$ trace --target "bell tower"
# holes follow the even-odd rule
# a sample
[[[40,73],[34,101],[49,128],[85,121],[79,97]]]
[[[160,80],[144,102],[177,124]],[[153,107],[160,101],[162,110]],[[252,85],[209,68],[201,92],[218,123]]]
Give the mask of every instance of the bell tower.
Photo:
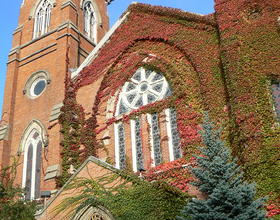
[[[111,1],[97,0],[24,0],[21,6],[18,25],[13,34],[13,41],[7,65],[7,71],[4,98],[2,121],[0,129],[0,165],[5,166],[12,164],[11,156],[19,157],[20,164],[17,170],[17,176],[15,181],[27,189],[27,198],[35,199],[39,198],[40,190],[53,190],[55,186],[55,179],[60,173],[61,154],[59,124],[55,125],[53,129],[47,130],[49,126],[57,123],[64,96],[64,79],[67,66],[66,55],[69,46],[69,64],[70,70],[77,68],[84,60],[109,29],[109,20],[107,12],[107,5]]]

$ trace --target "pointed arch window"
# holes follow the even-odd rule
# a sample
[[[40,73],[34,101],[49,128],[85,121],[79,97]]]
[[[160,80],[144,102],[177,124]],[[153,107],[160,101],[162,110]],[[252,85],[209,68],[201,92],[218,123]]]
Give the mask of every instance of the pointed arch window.
[[[23,175],[23,182],[22,186],[26,188],[26,199],[31,199],[31,200],[40,198],[40,194],[41,172],[42,150],[42,139],[40,134],[38,130],[37,129],[33,129],[28,136],[28,137],[25,143],[24,150],[24,154]]]
[[[115,116],[119,116],[151,103],[162,100],[173,94],[169,84],[163,75],[159,72],[153,71],[149,69],[139,68],[127,83],[125,83],[119,95]],[[181,157],[180,141],[178,132],[177,131],[177,124],[176,111],[172,108],[165,110],[166,118],[166,128],[168,137],[169,155],[170,161],[178,159]],[[130,126],[131,139],[132,155],[133,169],[135,172],[144,168],[142,145],[141,122],[141,115],[140,117],[130,121],[131,127]],[[151,156],[153,160],[152,166],[159,165],[162,161],[162,151],[161,147],[159,118],[158,113],[146,114],[150,128],[150,134]],[[124,130],[124,126],[121,122],[114,125],[115,135],[115,144],[116,168],[125,169],[125,145],[126,144],[124,134],[127,134]],[[123,135],[120,135],[120,129],[121,131]]]
[[[38,6],[35,13],[35,19],[34,26],[33,39],[38,37],[48,32],[50,29],[51,16],[52,4],[50,0],[42,0],[40,4]]]
[[[86,35],[89,39],[95,43],[97,43],[97,22],[96,17],[93,6],[91,2],[86,2],[84,6],[84,31]]]

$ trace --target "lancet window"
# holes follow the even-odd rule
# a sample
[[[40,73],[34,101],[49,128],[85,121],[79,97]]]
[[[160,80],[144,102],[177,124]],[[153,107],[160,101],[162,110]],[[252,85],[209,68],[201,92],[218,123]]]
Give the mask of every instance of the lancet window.
[[[46,33],[50,30],[51,16],[52,4],[50,0],[42,0],[40,4],[39,4],[35,13],[35,20],[34,27],[33,38],[36,38]]]
[[[93,6],[91,2],[86,2],[85,6],[84,7],[84,31],[86,35],[90,40],[94,41],[94,43],[97,43],[97,22]]]
[[[172,90],[169,84],[163,75],[159,72],[153,71],[149,69],[139,68],[127,83],[125,83],[119,95],[115,116],[121,117],[121,115],[126,114],[141,107],[154,102],[159,101],[172,95]],[[141,123],[141,116],[130,121],[131,127],[130,125],[131,142],[133,170],[136,172],[144,168],[142,144]],[[170,162],[181,157],[180,141],[178,132],[177,131],[177,122],[176,111],[172,108],[165,110],[166,118],[166,126],[169,143],[168,141],[169,148]],[[161,134],[159,122],[159,117],[158,113],[153,113],[151,114],[147,114],[147,118],[150,128],[150,133],[151,157],[153,160],[152,166],[159,165],[162,161],[162,155],[161,142],[160,138]],[[125,169],[125,152],[126,144],[124,135],[121,134],[120,131],[125,134],[123,123],[117,123],[114,128],[115,130],[115,144],[116,168]]]
[[[42,139],[40,133],[36,130],[38,129],[33,129],[29,135],[25,143],[24,150],[24,154],[23,175],[23,185],[26,189],[26,199],[31,199],[31,200],[40,198],[40,193],[41,171],[42,149]]]

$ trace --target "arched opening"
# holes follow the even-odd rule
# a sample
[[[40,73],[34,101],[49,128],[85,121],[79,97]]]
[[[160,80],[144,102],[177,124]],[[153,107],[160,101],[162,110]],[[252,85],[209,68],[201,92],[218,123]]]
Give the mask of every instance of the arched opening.
[[[33,34],[33,39],[38,37],[50,31],[51,14],[52,6],[52,2],[49,0],[42,0],[38,6],[35,13],[34,29]]]
[[[124,84],[118,97],[118,100],[116,108],[115,117],[120,118],[124,115],[141,107],[164,99],[172,95],[172,89],[164,76],[159,72],[150,70],[150,69],[139,68],[129,80],[129,81]],[[135,172],[144,169],[145,165],[143,159],[142,144],[142,126],[145,121],[142,114],[138,117],[130,120],[130,131],[132,155],[132,165]],[[177,128],[177,123],[176,112],[173,108],[169,108],[164,111],[166,119],[165,120],[165,127],[168,136],[169,160],[172,161],[181,158],[180,140]],[[150,154],[152,161],[152,166],[157,166],[163,162],[160,135],[161,137],[161,131],[159,123],[159,113],[155,112],[144,115],[146,116],[150,129],[150,142],[151,150]],[[126,144],[127,144],[125,135],[126,133],[124,123],[120,122],[114,124],[115,156],[116,167],[120,169],[125,169],[126,151]]]

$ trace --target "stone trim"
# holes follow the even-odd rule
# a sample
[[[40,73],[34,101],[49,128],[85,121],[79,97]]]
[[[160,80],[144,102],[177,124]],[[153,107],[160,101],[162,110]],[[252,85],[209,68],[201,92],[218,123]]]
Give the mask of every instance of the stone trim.
[[[94,163],[100,166],[113,172],[118,173],[119,171],[120,170],[109,164],[95,157],[91,156],[85,160],[85,161],[79,168],[68,180],[62,187],[48,202],[44,208],[40,210],[35,214],[35,218],[37,219],[44,214],[45,211],[55,200],[66,188],[66,187],[81,171],[82,170],[86,167],[86,165],[90,163]]]
[[[89,55],[90,53],[81,47],[79,47],[80,50],[86,54]]]
[[[95,47],[96,47],[96,44],[90,40],[87,36],[82,33],[80,33],[81,37],[82,37],[88,42]]]
[[[24,151],[23,146],[25,146],[25,144],[26,140],[30,133],[33,129],[37,129],[40,133],[42,138],[43,146],[43,147],[47,147],[49,142],[49,138],[47,130],[43,123],[37,119],[33,119],[27,126],[23,132],[22,136],[21,136],[18,147],[18,152],[17,150],[18,155]]]
[[[23,30],[23,25],[21,25],[17,27],[13,33],[13,35]]]
[[[41,1],[42,0],[35,0],[31,8],[29,15],[29,20],[33,18],[36,10]],[[57,0],[49,0],[53,3],[53,7],[56,7],[57,3]]]
[[[74,217],[71,218],[74,220],[78,220],[91,219],[92,215],[95,213],[97,213],[104,217],[107,220],[115,220],[115,219],[108,209],[100,205],[95,205],[97,206],[88,206],[79,211]]]
[[[13,55],[14,53],[18,53],[19,55],[20,47],[19,45],[11,49],[8,55],[9,56]]]
[[[46,55],[57,50],[56,48],[48,52],[46,52],[46,53],[39,56],[29,61],[27,61],[27,62],[20,65],[18,66],[20,67],[25,65],[33,61]]]
[[[47,180],[52,179],[59,176],[60,172],[60,164],[57,164],[47,167],[46,174],[44,180]]]
[[[8,140],[9,136],[9,124],[5,125],[1,127],[0,128],[0,140]]]
[[[70,36],[78,42],[80,42],[80,40],[78,38],[71,34],[67,33],[64,34],[56,38],[56,40],[60,40],[59,39],[64,37],[67,36],[69,37]]]
[[[58,28],[57,28],[55,29],[54,29],[42,35],[41,36],[31,40],[31,41],[28,42],[22,45],[20,48],[21,49],[27,46],[28,46],[33,43],[37,41],[42,39],[43,38],[47,37],[47,36],[52,34],[57,31]]]
[[[12,62],[15,61],[19,61],[17,62],[21,61],[17,58],[15,58],[11,60],[6,63],[6,65],[7,65]]]
[[[53,43],[55,44],[52,44],[46,47],[31,54],[21,59],[20,58],[20,62],[25,60],[39,53],[43,52],[43,51],[48,49],[56,45],[57,45],[57,43]]]
[[[63,105],[63,103],[61,103],[54,105],[54,107],[52,109],[52,111],[50,117],[49,122],[51,122],[57,119],[58,119],[58,118],[61,113],[61,112],[60,110]]]
[[[69,6],[71,6],[76,12],[77,10],[77,8],[75,4],[70,0],[67,1],[63,3],[62,2],[61,10],[66,7]]]

